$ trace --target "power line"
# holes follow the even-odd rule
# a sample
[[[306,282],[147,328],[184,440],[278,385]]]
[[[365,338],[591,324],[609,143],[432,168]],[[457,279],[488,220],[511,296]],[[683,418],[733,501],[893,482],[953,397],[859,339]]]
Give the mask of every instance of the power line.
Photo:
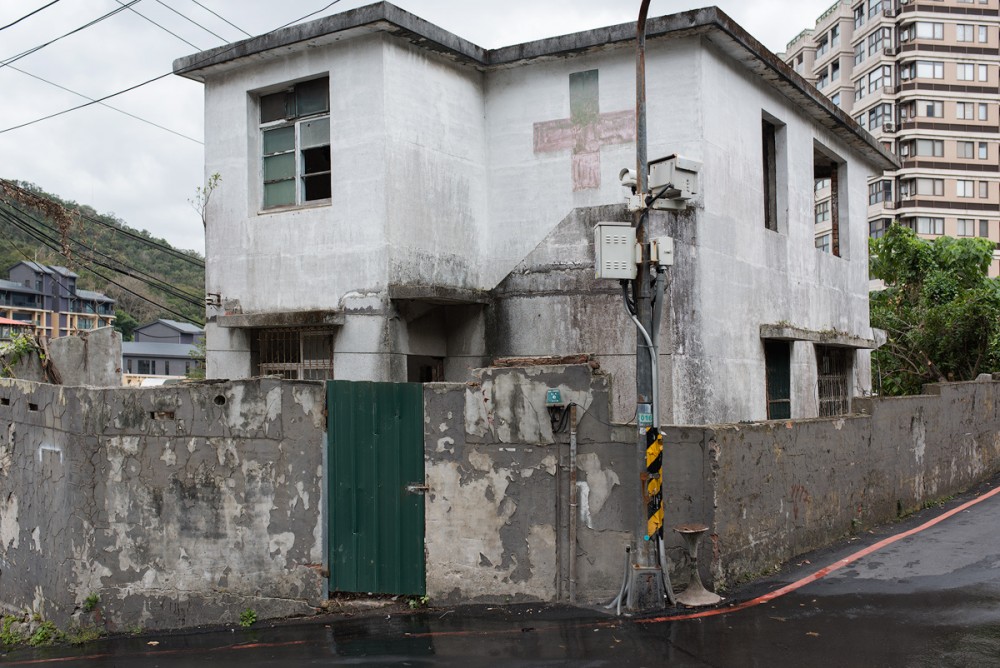
[[[39,8],[4,26],[0,27],[0,31],[4,30],[13,26],[36,14],[53,5],[61,0],[54,0]]]
[[[130,266],[125,262],[93,248],[76,239],[71,239],[67,234],[67,239],[91,254],[90,261],[101,266],[127,275],[176,298],[181,299],[195,306],[203,306],[203,298],[198,295],[186,292],[167,283],[152,275]],[[32,215],[10,201],[0,199],[4,203],[19,214],[29,219],[41,227],[53,234],[44,236],[54,243],[59,243],[61,239],[61,233],[50,225]],[[96,260],[93,256],[95,253],[123,267],[125,271]],[[28,224],[23,218],[21,222]]]
[[[92,105],[97,104],[165,78],[174,73],[170,71],[119,91],[80,105],[62,110],[34,120],[0,130],[0,134],[2,134],[48,120]],[[278,27],[264,34],[268,34],[278,31],[328,9],[342,0],[334,0],[322,8]],[[193,63],[197,65],[229,52],[237,48],[235,44],[221,51],[214,51],[211,55]],[[140,0],[133,0],[133,4]]]
[[[127,5],[121,0],[115,0],[121,5],[150,23],[190,46],[200,51],[201,48],[177,34],[131,7],[130,5],[135,3]]]
[[[131,91],[169,76],[172,72],[166,73],[112,94],[97,99],[93,99],[89,102],[48,115],[41,118],[4,129],[0,133],[1,134],[28,126],[63,115],[72,111],[88,107],[94,104],[99,104],[109,99]]]
[[[75,213],[84,219],[96,224],[101,225],[159,250],[201,268],[205,266],[204,260],[190,255],[161,242],[140,235],[126,228],[111,224],[99,218],[87,215],[82,211],[76,209]],[[49,201],[67,210],[67,206],[50,196],[38,193],[21,187],[12,181],[0,178],[0,182],[12,189],[36,198]]]
[[[146,119],[121,109],[99,101],[100,105],[107,108],[125,115],[139,121],[196,143],[204,146],[204,142]],[[10,69],[60,89],[88,100],[94,101],[93,98],[31,73],[12,65],[7,65]]]
[[[188,316],[172,309],[132,290],[111,278],[103,274],[92,267],[88,268],[93,274],[123,290],[155,306],[160,309],[185,320],[189,319]],[[38,234],[37,231],[33,231],[26,229],[21,225],[28,225],[22,221],[19,223],[17,218],[0,209],[0,217],[10,222],[27,233],[40,242],[71,262],[71,258],[67,257],[59,246],[45,240],[44,235]],[[123,273],[113,268],[107,267],[118,273]],[[21,254],[26,256],[21,250]],[[204,324],[199,321],[198,324]]]
[[[249,38],[254,36],[226,19],[222,16],[203,4],[197,0],[190,0],[195,4],[218,18],[232,27],[241,32]]]
[[[4,60],[0,62],[0,68],[1,68],[19,60],[69,36],[81,31],[117,14],[125,9],[130,7],[141,0],[131,0],[128,4],[113,10],[73,30],[40,45]]]
[[[166,4],[161,0],[156,0],[157,3],[189,22],[221,40],[224,44],[230,41],[218,34],[179,11],[172,7]]]

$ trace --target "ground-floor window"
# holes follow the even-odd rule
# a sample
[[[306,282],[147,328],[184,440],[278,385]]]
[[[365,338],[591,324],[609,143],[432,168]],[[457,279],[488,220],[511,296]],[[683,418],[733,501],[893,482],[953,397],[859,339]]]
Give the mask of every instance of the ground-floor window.
[[[333,332],[328,330],[284,328],[271,330],[258,330],[254,343],[258,375],[277,375],[286,379],[301,380],[324,380],[333,378]]]
[[[843,415],[850,413],[850,380],[854,353],[854,349],[823,346],[816,346],[819,410],[819,417],[825,417]]]

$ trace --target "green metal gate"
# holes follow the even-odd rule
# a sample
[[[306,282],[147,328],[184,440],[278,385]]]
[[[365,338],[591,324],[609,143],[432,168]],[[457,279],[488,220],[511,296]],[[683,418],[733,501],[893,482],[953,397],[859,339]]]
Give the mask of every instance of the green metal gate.
[[[328,474],[330,591],[418,595],[425,594],[424,522],[423,389],[421,384],[329,381],[327,385],[328,426]]]

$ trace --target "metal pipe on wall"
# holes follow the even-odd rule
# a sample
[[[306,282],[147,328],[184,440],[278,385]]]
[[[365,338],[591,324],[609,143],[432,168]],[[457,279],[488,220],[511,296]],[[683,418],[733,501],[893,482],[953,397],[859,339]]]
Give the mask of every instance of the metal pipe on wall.
[[[569,525],[569,603],[576,603],[576,591],[577,573],[576,566],[577,546],[578,500],[577,477],[577,407],[575,403],[569,405],[570,439],[569,472],[569,508],[570,512]]]

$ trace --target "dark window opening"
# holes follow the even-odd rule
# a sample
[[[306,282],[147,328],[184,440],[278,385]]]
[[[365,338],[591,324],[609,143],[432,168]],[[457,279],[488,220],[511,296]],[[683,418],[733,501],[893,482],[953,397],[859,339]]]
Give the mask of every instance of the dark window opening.
[[[791,383],[790,365],[791,361],[791,344],[787,341],[765,340],[764,345],[766,376],[767,419],[771,420],[784,419],[791,419],[790,387]]]
[[[762,120],[763,170],[763,187],[765,208],[764,213],[766,230],[778,231],[777,196],[776,140],[776,129],[774,125],[766,120]]]
[[[407,358],[407,382],[425,383],[434,382],[440,382],[444,381],[444,358],[427,356],[409,355]]]
[[[830,226],[829,235],[830,235],[829,252],[838,257],[842,257],[840,201],[841,197],[840,178],[840,163],[816,148],[814,154],[814,181],[824,180],[829,182],[829,192],[823,191],[816,191],[815,210],[824,212],[824,217],[822,221],[817,217],[817,224],[827,221],[827,213]],[[824,229],[819,229],[816,234],[824,234],[828,232]]]

